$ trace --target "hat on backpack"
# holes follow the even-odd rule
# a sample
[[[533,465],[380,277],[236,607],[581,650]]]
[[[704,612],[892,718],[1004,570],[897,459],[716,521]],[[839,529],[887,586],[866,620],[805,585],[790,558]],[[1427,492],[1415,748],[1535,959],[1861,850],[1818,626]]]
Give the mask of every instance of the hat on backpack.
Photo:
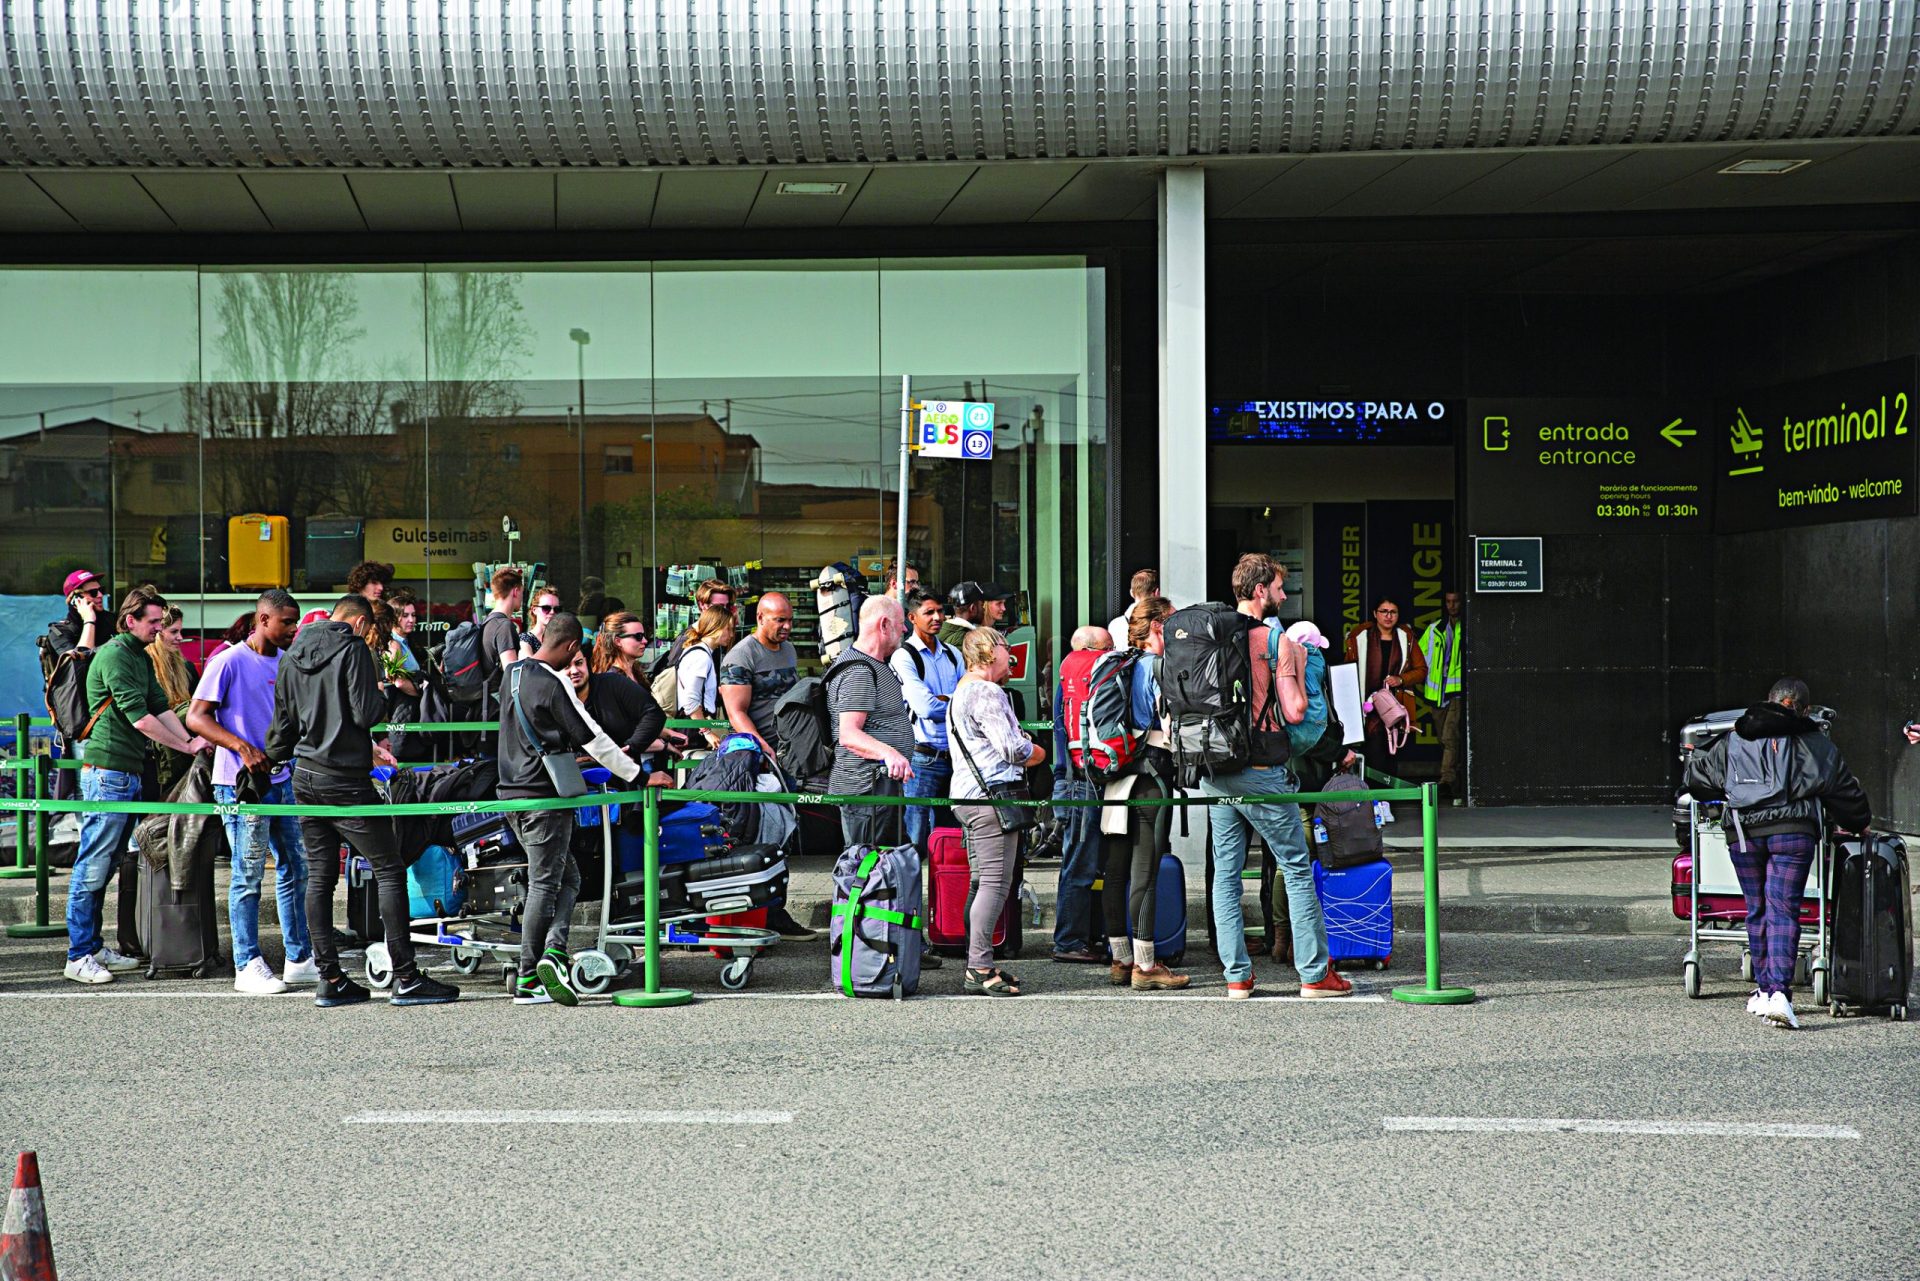
[[[1323,635],[1315,623],[1309,620],[1300,620],[1288,627],[1285,634],[1291,639],[1303,645],[1312,645],[1322,649],[1329,648],[1330,641]]]

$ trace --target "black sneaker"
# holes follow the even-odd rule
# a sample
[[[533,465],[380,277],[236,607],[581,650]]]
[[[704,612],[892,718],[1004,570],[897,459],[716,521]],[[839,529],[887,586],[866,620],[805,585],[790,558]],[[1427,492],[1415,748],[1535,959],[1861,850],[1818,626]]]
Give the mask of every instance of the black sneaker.
[[[423,973],[417,973],[407,978],[396,980],[389,1003],[394,1006],[406,1006],[448,1003],[459,999],[459,989],[441,982]]]
[[[934,951],[931,946],[923,943],[922,955],[920,964],[922,970],[940,970],[943,966],[943,961],[940,955]]]
[[[316,991],[315,1001],[316,1007],[329,1008],[367,1002],[370,997],[368,989],[348,978],[342,973],[329,977],[323,976]]]
[[[768,928],[772,929],[783,939],[799,941],[811,940],[817,937],[817,932],[797,921],[784,906],[776,906],[768,909]]]
[[[541,958],[536,967],[537,980],[553,1003],[569,1007],[577,1006],[580,998],[570,985],[570,960],[565,954],[548,951]]]

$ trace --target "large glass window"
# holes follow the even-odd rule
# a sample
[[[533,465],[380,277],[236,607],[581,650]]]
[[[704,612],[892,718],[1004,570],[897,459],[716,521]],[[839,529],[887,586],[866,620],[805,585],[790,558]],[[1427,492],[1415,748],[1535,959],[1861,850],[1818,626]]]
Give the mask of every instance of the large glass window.
[[[1057,656],[1064,632],[1099,613],[1107,590],[1104,277],[1077,258],[898,260],[0,270],[0,606],[14,635],[38,633],[60,611],[60,583],[75,567],[101,572],[113,593],[150,581],[186,608],[193,658],[212,650],[265,584],[285,584],[308,609],[329,603],[359,560],[388,562],[441,628],[475,609],[486,570],[507,560],[528,565],[589,617],[623,604],[666,633],[688,621],[690,586],[709,573],[794,597],[803,661],[817,656],[812,578],[838,560],[878,573],[896,545],[901,377],[917,398],[990,400],[997,416],[993,461],[914,459],[907,510],[909,557],[932,585],[990,578],[1024,595],[1036,674]],[[0,673],[0,711],[38,706],[38,668],[21,644]]]

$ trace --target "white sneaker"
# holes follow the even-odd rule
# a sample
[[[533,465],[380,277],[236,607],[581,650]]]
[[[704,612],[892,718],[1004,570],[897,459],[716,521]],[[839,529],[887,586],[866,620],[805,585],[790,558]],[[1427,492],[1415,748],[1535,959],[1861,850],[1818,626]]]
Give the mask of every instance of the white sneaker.
[[[100,985],[114,981],[114,975],[101,965],[96,956],[91,955],[75,961],[68,961],[64,968],[64,977],[70,980],[89,985]]]
[[[1767,1000],[1766,995],[1756,988],[1750,995],[1746,1003],[1746,1012],[1750,1015],[1759,1017],[1764,1015]]]
[[[316,984],[320,981],[320,972],[315,962],[310,958],[303,961],[288,960],[285,964],[282,975],[283,980],[288,986]]]
[[[112,973],[130,972],[141,968],[143,964],[140,960],[120,954],[110,948],[102,947],[93,957],[101,967]]]
[[[236,992],[255,995],[272,995],[285,993],[289,986],[277,976],[263,957],[255,956],[236,976],[233,987]]]
[[[1799,1024],[1790,1000],[1784,992],[1776,992],[1767,997],[1763,1013],[1766,1020],[1776,1026],[1788,1029],[1798,1029]]]

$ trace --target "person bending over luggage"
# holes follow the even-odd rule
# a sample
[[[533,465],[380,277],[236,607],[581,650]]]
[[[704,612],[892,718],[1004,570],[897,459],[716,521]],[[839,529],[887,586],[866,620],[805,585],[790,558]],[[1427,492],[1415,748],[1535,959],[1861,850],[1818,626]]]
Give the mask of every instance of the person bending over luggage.
[[[1834,744],[1806,714],[1811,704],[1807,685],[1796,678],[1782,678],[1773,685],[1766,702],[1753,706],[1736,722],[1733,732],[1688,757],[1684,784],[1697,800],[1725,800],[1723,826],[1746,904],[1748,943],[1756,986],[1746,1010],[1781,1028],[1798,1028],[1789,989],[1798,954],[1800,909],[1811,867],[1820,845],[1822,814],[1843,829],[1859,831],[1872,822],[1869,801]]]
[[[1045,764],[1046,752],[1023,733],[1004,685],[1012,669],[1005,638],[994,628],[978,627],[965,633],[960,650],[968,668],[951,698],[948,723],[950,739],[960,759],[954,775],[952,797],[958,801],[987,799],[991,785],[1023,782],[1025,769]],[[993,966],[992,935],[1012,886],[1022,833],[1003,831],[996,806],[959,804],[954,811],[963,828],[974,887],[968,922],[968,952],[964,983],[966,992],[992,996],[1020,996],[1019,979]]]
[[[1057,962],[1094,964],[1126,960],[1097,947],[1102,915],[1092,887],[1101,874],[1103,809],[1063,805],[1055,810],[1061,860],[1056,889],[1056,921],[1052,959]],[[1056,801],[1084,801],[1097,799],[1098,794],[1092,782],[1075,769],[1069,753],[1070,732],[1065,706],[1067,685],[1064,678],[1055,681],[1053,695],[1052,799]],[[1076,628],[1070,639],[1070,653],[1101,652],[1115,648],[1112,634],[1105,628],[1089,625]]]
[[[1189,986],[1190,978],[1173,972],[1155,957],[1155,911],[1162,854],[1170,850],[1171,807],[1127,807],[1101,810],[1104,841],[1102,905],[1111,956],[1110,975],[1113,985],[1129,984],[1134,991],[1177,990]],[[1153,595],[1136,603],[1128,615],[1129,648],[1142,653],[1129,672],[1129,726],[1144,735],[1145,745],[1123,774],[1104,789],[1107,800],[1160,798],[1172,795],[1173,763],[1159,715],[1158,660],[1164,653],[1163,624],[1174,608],[1166,598]]]
[[[339,599],[329,618],[302,626],[278,665],[274,687],[274,713],[263,750],[272,765],[292,764],[292,796],[297,805],[376,809],[381,803],[373,789],[370,771],[375,762],[394,764],[391,755],[372,741],[371,729],[386,716],[378,663],[366,640],[372,629],[372,607],[367,598],[352,593]],[[406,871],[390,817],[372,812],[344,817],[303,816],[300,821],[301,845],[312,854],[308,870],[306,909],[314,961],[321,973],[315,1003],[324,1009],[365,1002],[369,991],[346,976],[341,966],[333,923],[334,896],[340,873],[339,847],[349,844],[372,868],[393,978],[391,1004],[402,1006],[446,1003],[458,999],[458,990],[419,971],[409,936],[409,896]]]
[[[649,691],[618,671],[592,673],[586,649],[578,650],[565,671],[569,682],[587,713],[630,758],[641,765],[649,786],[672,787],[673,775],[655,768],[653,754],[660,750],[660,736],[667,717]]]
[[[587,754],[626,783],[638,778],[642,769],[586,710],[565,674],[581,649],[582,630],[576,616],[561,611],[548,620],[538,652],[506,670],[499,733],[499,794],[502,799],[554,798],[560,794],[542,757]],[[512,812],[507,820],[528,858],[528,881],[515,1003],[577,1005],[579,999],[570,985],[569,926],[580,885],[580,871],[570,847],[578,812],[564,808]]]

